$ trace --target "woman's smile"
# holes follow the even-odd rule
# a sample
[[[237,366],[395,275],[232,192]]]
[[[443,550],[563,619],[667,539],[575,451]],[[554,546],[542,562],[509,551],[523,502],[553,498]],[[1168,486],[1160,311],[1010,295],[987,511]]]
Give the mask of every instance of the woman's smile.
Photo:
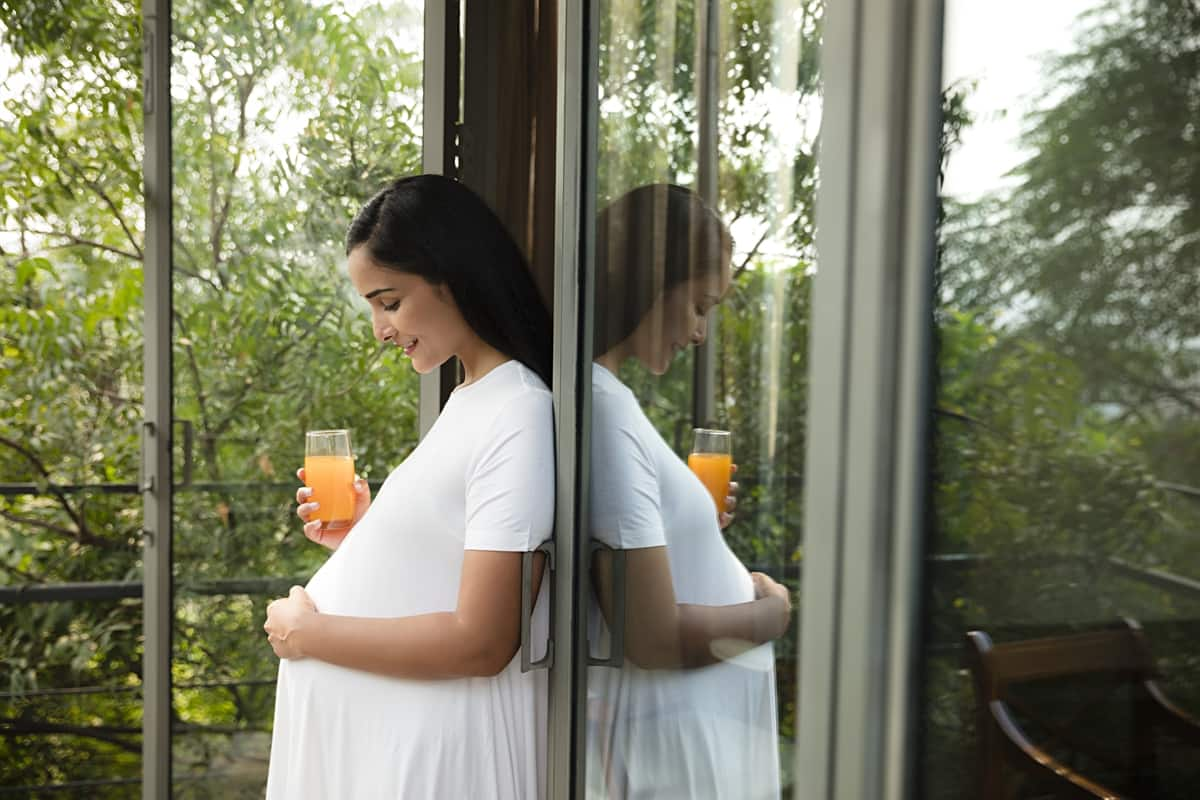
[[[403,351],[404,355],[410,357],[417,345],[419,340],[417,338],[413,337],[406,339],[396,337],[392,339],[392,343]]]

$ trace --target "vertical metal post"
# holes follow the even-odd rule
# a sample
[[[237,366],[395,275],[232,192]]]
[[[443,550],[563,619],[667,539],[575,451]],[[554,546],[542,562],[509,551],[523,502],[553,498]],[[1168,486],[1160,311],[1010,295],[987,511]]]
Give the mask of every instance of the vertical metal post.
[[[944,6],[941,0],[917,0],[912,6],[909,57],[911,79],[905,96],[909,112],[909,138],[905,143],[904,158],[909,178],[903,183],[900,222],[903,231],[901,255],[902,290],[898,298],[900,307],[895,441],[894,508],[892,519],[892,564],[887,675],[885,710],[883,796],[889,800],[899,800],[914,796],[919,699],[922,597],[927,487],[931,455],[927,452],[932,404],[934,273],[936,238],[938,150],[942,127],[940,94],[942,63]]]
[[[842,476],[847,415],[845,402],[850,310],[848,297],[854,246],[852,220],[855,156],[852,140],[857,120],[859,0],[830,4],[825,11],[821,66],[823,104],[817,213],[817,246],[821,264],[813,280],[808,368],[810,392],[806,425],[804,554],[798,663],[800,667],[797,744],[794,772],[805,783],[804,800],[827,800],[833,796],[834,743],[838,727],[836,696],[840,663],[835,645],[839,621],[841,551],[844,505]]]
[[[911,794],[916,646],[925,472],[924,442],[928,421],[928,387],[939,94],[940,0],[859,0],[826,8],[822,76],[825,83],[817,248],[821,258],[814,284],[812,333],[801,669],[801,737],[797,767],[810,797],[899,800]]]
[[[459,112],[459,4],[457,0],[426,0],[424,4],[424,51],[422,89],[422,172],[429,174],[456,175],[456,134]],[[419,378],[418,436],[423,438],[433,424],[457,380],[457,363],[452,360],[438,369]]]
[[[718,187],[719,161],[718,156],[719,68],[719,8],[715,0],[704,0],[696,4],[696,88],[698,121],[697,164],[697,192],[703,201],[713,209],[718,209]],[[716,318],[719,313],[715,309],[709,313],[709,335],[707,340],[694,350],[693,423],[697,426],[708,426],[715,422],[716,347],[714,343]]]
[[[588,590],[582,520],[586,520],[589,478],[593,290],[588,264],[594,235],[597,109],[595,82],[598,48],[594,32],[595,2],[563,3],[558,10],[556,35],[559,58],[556,110],[555,194],[558,212],[555,219],[554,338],[554,399],[557,467],[555,535],[558,567],[555,575],[555,665],[550,672],[548,780],[547,797],[555,798],[585,797],[586,712],[585,707],[587,649],[585,615]]]
[[[172,587],[172,481],[171,454],[172,410],[172,282],[171,261],[172,239],[172,199],[170,73],[171,0],[143,0],[144,199],[145,204],[144,291],[144,390],[145,420],[142,433],[143,560],[143,766],[142,797],[146,800],[161,800],[170,796],[171,774],[171,659],[173,604]]]

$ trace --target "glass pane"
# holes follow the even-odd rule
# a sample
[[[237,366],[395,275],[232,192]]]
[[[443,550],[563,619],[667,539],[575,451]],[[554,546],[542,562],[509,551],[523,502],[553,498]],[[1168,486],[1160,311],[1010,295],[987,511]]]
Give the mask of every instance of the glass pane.
[[[99,4],[5,4],[0,26],[0,372],[0,796],[126,797],[137,792],[141,769],[139,534],[142,502],[136,486],[142,377],[140,13],[135,3]]]
[[[1123,797],[1192,798],[1199,783],[1200,653],[1200,424],[1200,268],[1200,150],[1197,146],[1200,17],[1192,0],[1125,0],[994,6],[952,0],[946,4],[944,93],[945,121],[935,418],[934,531],[927,566],[929,589],[924,681],[922,795],[933,798],[1066,797],[1064,779],[1005,744],[1018,734],[1076,775]],[[1167,710],[1143,681],[1153,681],[1175,708]]]
[[[622,2],[599,4],[599,132],[592,436],[589,532],[594,550],[591,573],[595,600],[588,631],[592,656],[611,660],[588,670],[587,792],[594,797],[791,797],[798,619],[790,607],[800,581],[808,304],[812,252],[815,145],[821,115],[817,60],[823,7],[822,3]],[[730,431],[730,453],[693,452],[696,426]],[[732,519],[719,513],[736,481]],[[708,399],[713,413],[701,419],[695,404]],[[708,355],[692,347],[706,339]]]
[[[367,313],[345,278],[344,238],[347,226],[361,204],[391,178],[420,170],[422,4],[414,0],[373,5],[277,0],[243,8],[239,3],[179,2],[173,5],[174,311],[174,411],[176,422],[174,701],[173,775],[176,797],[260,797],[264,787],[278,663],[262,632],[266,603],[307,579],[329,552],[305,538],[295,514],[296,470],[303,465],[306,429],[351,428],[358,473],[376,485],[417,441],[417,377],[404,362],[375,343]]]

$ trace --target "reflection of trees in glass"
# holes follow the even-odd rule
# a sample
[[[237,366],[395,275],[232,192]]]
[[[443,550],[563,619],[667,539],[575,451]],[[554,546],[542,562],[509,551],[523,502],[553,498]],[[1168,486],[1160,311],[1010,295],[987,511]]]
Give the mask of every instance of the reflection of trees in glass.
[[[1125,613],[1142,619],[1166,671],[1172,697],[1194,712],[1200,711],[1194,637],[1180,636],[1181,627],[1200,612],[1200,599],[1115,571],[1109,557],[1193,577],[1200,575],[1200,504],[1165,484],[1195,484],[1200,465],[1200,154],[1196,138],[1200,107],[1200,12],[1191,0],[1116,0],[1081,17],[1075,51],[1051,61],[1041,108],[1029,116],[1022,140],[1029,157],[1013,172],[1020,181],[1010,192],[969,203],[948,202],[942,232],[936,506],[938,552],[985,556],[995,561],[934,565],[930,644],[953,646],[968,627],[1028,633],[1057,626],[1100,624]],[[966,791],[944,767],[969,757],[969,694],[956,670],[940,668],[936,651],[927,678],[927,797],[960,797]]]
[[[729,532],[740,553],[752,563],[779,563],[798,547],[799,476],[802,472],[808,273],[811,264],[815,183],[815,127],[819,117],[818,53],[823,3],[812,0],[781,5],[763,0],[719,2],[718,109],[719,213],[735,230],[735,283],[713,326],[719,346],[718,422],[733,427],[741,479],[747,488],[740,523]],[[599,189],[601,203],[634,186],[656,181],[694,185],[697,177],[696,20],[698,1],[661,3],[612,0],[601,4]],[[691,360],[680,357],[661,381],[630,367],[621,372],[667,440],[686,450],[691,420]],[[763,391],[768,371],[778,380],[780,413],[774,426],[764,426]],[[772,520],[758,520],[757,510],[769,507]],[[778,481],[767,480],[766,471],[779,474]]]
[[[320,554],[297,533],[291,500],[305,427],[347,425],[355,429],[361,471],[378,479],[415,439],[415,377],[370,345],[369,325],[343,289],[341,239],[353,209],[388,177],[419,169],[420,60],[383,31],[419,32],[419,10],[371,6],[351,17],[334,6],[287,0],[253,4],[175,3],[174,16],[175,414],[195,425],[195,482],[217,487],[177,491],[177,684],[226,683],[273,676],[273,660],[258,634],[264,597],[196,595],[187,590],[202,580],[306,574]],[[6,82],[0,142],[0,244],[4,265],[0,278],[0,481],[66,485],[135,482],[141,409],[141,195],[140,8],[134,3],[5,4],[0,43],[20,59]],[[17,698],[0,702],[0,784],[13,785],[139,775],[139,734],[140,604],[132,601],[0,607],[0,692],[78,686],[113,687],[124,693]],[[0,498],[0,581],[6,584],[138,579],[140,496],[86,492]],[[178,693],[179,725],[190,732],[261,729],[270,723],[271,687],[222,686]],[[230,755],[230,738],[181,736],[177,774]]]
[[[1084,16],[1077,50],[1052,62],[1045,106],[1031,116],[1023,142],[1032,155],[1015,171],[1022,180],[1010,195],[950,206],[944,231],[943,302],[967,317],[943,313],[944,331],[986,328],[978,346],[965,348],[981,360],[967,372],[943,362],[943,382],[951,392],[955,375],[1008,388],[1007,414],[1025,413],[1019,426],[973,410],[996,396],[972,390],[963,394],[959,410],[980,418],[971,436],[981,438],[989,425],[1045,457],[1024,453],[1030,468],[1047,468],[1051,459],[1072,452],[1131,464],[1128,470],[1109,465],[1131,481],[1121,497],[1131,508],[1122,516],[1084,514],[1075,527],[1097,531],[1116,528],[1132,513],[1162,514],[1163,495],[1142,484],[1155,479],[1194,484],[1200,443],[1200,250],[1200,153],[1195,112],[1200,106],[1199,10],[1187,0],[1141,0],[1113,3]],[[1144,537],[1121,536],[1105,548],[1094,538],[1089,545],[1136,558],[1176,524],[1198,521],[1190,506],[1176,503],[1179,515],[1145,519]],[[1041,349],[1039,364],[1058,363],[1041,383],[1032,375],[1014,395],[1015,366]],[[1102,484],[1082,480],[1076,500],[1090,494],[1096,502],[1060,503],[1060,507],[1104,504]],[[1038,450],[1039,428],[1032,415],[1041,418],[1040,427],[1078,440]],[[1080,466],[1055,470],[1061,481],[1083,476]],[[1039,520],[1054,519],[1047,507],[1034,514]],[[1001,382],[1005,370],[1014,372],[1006,385]]]
[[[709,328],[717,349],[716,424],[731,429],[742,492],[736,521],[726,532],[727,540],[745,563],[786,577],[791,585],[801,556],[802,484],[807,388],[807,326],[814,223],[816,131],[820,117],[819,51],[824,0],[778,3],[765,0],[714,0],[720,19],[717,104],[718,212],[735,233],[734,283]],[[699,125],[696,79],[696,14],[700,1],[605,0],[600,6],[598,195],[601,205],[636,185],[673,181],[696,189]],[[632,388],[654,424],[682,455],[691,444],[693,359],[680,356],[666,375],[659,379],[627,363],[620,378]],[[777,643],[782,765],[790,770],[789,744],[795,733],[795,625],[786,640]]]

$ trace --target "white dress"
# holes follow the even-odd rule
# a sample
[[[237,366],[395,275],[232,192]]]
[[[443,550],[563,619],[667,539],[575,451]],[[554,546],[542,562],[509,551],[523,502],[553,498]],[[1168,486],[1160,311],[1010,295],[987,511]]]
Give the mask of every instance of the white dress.
[[[364,516],[306,587],[321,613],[367,617],[398,617],[455,610],[465,549],[527,552],[548,538],[552,528],[554,485],[552,405],[550,394],[537,375],[517,361],[508,361],[470,385],[456,390],[426,437],[387,478]],[[437,680],[396,679],[307,659],[280,662],[266,797],[275,800],[395,798],[498,798],[522,800],[542,797],[545,771],[546,680],[544,671],[521,673],[519,655],[496,677]],[[547,637],[545,580],[532,623],[535,659]]]
[[[655,798],[755,800],[780,796],[773,646],[768,643],[709,666],[683,670],[644,670],[626,661],[622,668],[590,667],[588,674],[588,794],[590,798]],[[726,544],[711,498],[704,486],[661,437],[641,409],[633,393],[608,370],[594,364],[591,495],[592,536],[608,546],[624,549],[665,546],[677,602],[700,605],[732,605],[755,599],[751,575]],[[594,608],[591,621],[596,655],[607,653],[607,630]]]

